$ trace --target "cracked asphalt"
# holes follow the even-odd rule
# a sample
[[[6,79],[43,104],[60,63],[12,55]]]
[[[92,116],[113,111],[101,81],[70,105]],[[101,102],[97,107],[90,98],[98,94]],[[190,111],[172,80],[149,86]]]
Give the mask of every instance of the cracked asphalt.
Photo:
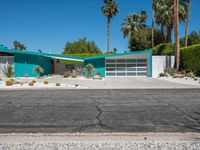
[[[200,89],[178,89],[166,90],[162,90],[54,90],[32,91],[0,91],[0,133],[22,132],[29,133],[49,132],[92,133],[96,132],[99,133],[121,132],[125,133],[144,132],[200,132]]]

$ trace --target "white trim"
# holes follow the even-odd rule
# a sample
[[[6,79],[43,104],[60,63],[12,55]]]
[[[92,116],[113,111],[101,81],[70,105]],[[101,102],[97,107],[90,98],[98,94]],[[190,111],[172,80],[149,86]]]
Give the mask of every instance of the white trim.
[[[50,58],[52,58],[62,60],[67,60],[78,61],[83,62],[85,61],[80,59],[68,58],[60,57],[50,56]]]

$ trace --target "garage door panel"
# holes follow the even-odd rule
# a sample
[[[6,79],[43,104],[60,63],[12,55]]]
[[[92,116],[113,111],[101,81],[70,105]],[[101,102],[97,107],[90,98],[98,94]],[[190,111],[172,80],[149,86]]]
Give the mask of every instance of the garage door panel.
[[[107,59],[106,62],[106,75],[109,76],[147,76],[147,59]]]

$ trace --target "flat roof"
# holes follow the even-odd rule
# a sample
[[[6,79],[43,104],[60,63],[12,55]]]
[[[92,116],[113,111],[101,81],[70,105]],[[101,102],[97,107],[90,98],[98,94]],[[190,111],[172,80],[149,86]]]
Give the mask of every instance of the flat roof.
[[[2,45],[0,45],[0,52],[11,53],[27,54],[32,55],[36,55],[45,57],[54,58],[52,59],[67,60],[78,61],[83,62],[85,60],[98,59],[110,57],[122,56],[129,55],[143,54],[148,53],[152,53],[152,52],[151,48],[150,50],[144,50],[131,52],[115,54],[106,54],[98,56],[94,56],[83,58],[75,56],[70,56],[55,54],[41,53],[37,52],[33,52],[22,50],[9,49],[6,47]]]
[[[8,49],[8,48],[1,45],[0,46],[0,52],[8,53],[12,53],[15,54],[13,53],[23,54],[34,55],[46,57],[57,59],[64,60],[69,60],[78,61],[82,61],[83,63],[84,59],[83,58],[75,56],[67,56],[56,54],[41,53],[37,52],[33,52],[22,50]]]
[[[98,56],[94,56],[85,58],[85,60],[96,59],[104,58],[111,57],[123,56],[130,55],[135,55],[139,54],[152,53],[152,52],[151,48],[150,50],[143,50],[131,52],[124,53],[112,54],[107,54]]]

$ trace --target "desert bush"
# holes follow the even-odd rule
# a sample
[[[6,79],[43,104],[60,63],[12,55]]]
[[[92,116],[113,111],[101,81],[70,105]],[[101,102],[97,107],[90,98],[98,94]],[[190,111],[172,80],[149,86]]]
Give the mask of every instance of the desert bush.
[[[35,83],[31,82],[30,81],[29,86],[34,86],[34,84]]]
[[[65,71],[63,74],[64,78],[69,78],[71,76],[71,72],[69,71]]]
[[[32,82],[34,85],[37,81],[36,80],[32,80]]]
[[[164,71],[165,74],[170,74],[168,75],[173,76],[175,72],[176,71],[172,68],[166,68]]]
[[[45,79],[44,84],[48,84],[50,83],[46,80]]]
[[[14,84],[12,80],[10,80],[10,79],[6,81],[6,86],[12,86]]]
[[[71,73],[72,78],[77,78],[79,74],[76,70],[73,70],[72,75]]]
[[[61,86],[61,84],[60,83],[56,83],[56,86]]]
[[[165,77],[167,75],[165,73],[161,73],[160,72],[159,77]]]
[[[10,79],[10,82],[11,80],[14,84],[14,79]]]

